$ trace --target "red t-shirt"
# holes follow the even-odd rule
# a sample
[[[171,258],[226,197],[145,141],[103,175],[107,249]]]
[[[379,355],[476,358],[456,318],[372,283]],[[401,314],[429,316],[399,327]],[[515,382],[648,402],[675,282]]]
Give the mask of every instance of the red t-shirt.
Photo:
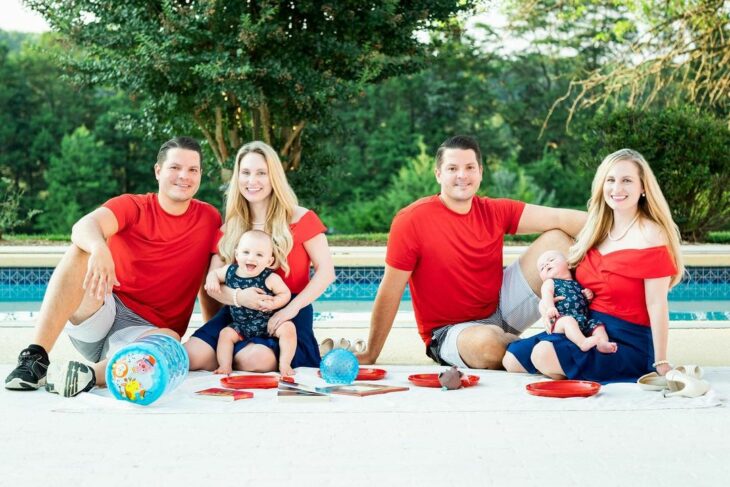
[[[388,240],[386,263],[399,270],[412,271],[409,283],[418,330],[424,342],[429,345],[433,328],[489,317],[497,309],[503,273],[503,235],[516,232],[525,204],[516,200],[475,197],[469,212],[463,215],[453,212],[436,195],[420,199],[402,210],[393,219]]]
[[[299,293],[305,288],[309,281],[311,260],[303,244],[307,241],[319,234],[325,232],[326,228],[319,218],[313,211],[309,210],[302,217],[298,222],[290,224],[290,228],[293,236],[293,246],[287,257],[287,261],[290,268],[289,276],[285,276],[281,268],[277,269],[276,273],[280,275],[293,295]]]
[[[114,213],[118,223],[118,232],[107,241],[114,259],[116,276],[121,284],[113,289],[123,303],[141,317],[158,327],[171,329],[182,336],[187,329],[197,295],[209,264],[211,254],[216,252],[221,219],[217,210],[209,204],[193,199],[186,212],[178,216],[168,214],[159,205],[157,194],[149,193],[144,195],[125,194],[109,200],[103,205]]]
[[[659,246],[642,249],[623,249],[603,255],[595,248],[590,249],[576,269],[576,278],[582,286],[591,290],[595,296],[589,307],[592,310],[605,313],[638,325],[651,326],[646,304],[644,280],[671,276],[677,274],[677,268],[667,246]]]

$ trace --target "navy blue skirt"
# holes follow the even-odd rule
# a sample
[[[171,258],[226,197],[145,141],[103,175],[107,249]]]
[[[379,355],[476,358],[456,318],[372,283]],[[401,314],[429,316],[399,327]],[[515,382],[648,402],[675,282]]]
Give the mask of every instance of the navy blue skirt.
[[[291,364],[292,368],[301,367],[319,367],[321,359],[317,342],[313,332],[313,308],[311,304],[300,310],[296,317],[292,321],[295,326],[297,334],[297,347]],[[214,317],[195,332],[192,336],[201,339],[212,347],[215,352],[220,332],[233,321],[229,306],[224,306]],[[240,341],[234,345],[234,356],[248,345],[254,343],[266,346],[273,351],[278,362],[279,356],[279,346],[277,338],[267,337],[256,337]]]
[[[530,359],[533,348],[541,341],[547,341],[553,344],[562,369],[568,379],[589,380],[602,383],[621,382],[634,382],[643,375],[653,370],[654,353],[651,328],[628,322],[604,313],[592,311],[590,317],[605,324],[609,340],[617,343],[618,349],[616,353],[608,354],[601,353],[595,347],[585,353],[563,334],[543,332],[535,336],[513,342],[508,346],[507,351],[513,354],[526,371],[533,374],[539,373]]]

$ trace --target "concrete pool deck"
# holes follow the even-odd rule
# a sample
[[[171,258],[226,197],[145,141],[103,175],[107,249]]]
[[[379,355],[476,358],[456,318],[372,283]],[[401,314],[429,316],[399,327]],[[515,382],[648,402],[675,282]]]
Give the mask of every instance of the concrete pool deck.
[[[189,391],[214,385],[217,377],[196,372],[163,403],[145,408],[112,400],[104,390],[67,399],[42,391],[26,392],[0,391],[1,424],[0,455],[5,467],[0,485],[126,486],[141,483],[166,486],[235,485],[276,486],[287,485],[349,487],[370,486],[592,486],[639,485],[648,487],[721,486],[730,478],[730,409],[724,400],[730,393],[730,368],[708,368],[705,373],[722,405],[713,407],[695,403],[698,399],[664,398],[658,393],[639,391],[634,384],[605,385],[597,397],[582,399],[535,398],[524,391],[524,385],[540,378],[501,372],[479,371],[479,385],[456,391],[416,388],[403,379],[409,372],[437,372],[440,367],[429,367],[389,368],[385,382],[410,384],[411,391],[362,398],[336,397],[325,403],[278,403],[272,391],[255,390],[254,400],[225,403],[194,399]],[[0,364],[0,374],[6,375],[13,366]]]

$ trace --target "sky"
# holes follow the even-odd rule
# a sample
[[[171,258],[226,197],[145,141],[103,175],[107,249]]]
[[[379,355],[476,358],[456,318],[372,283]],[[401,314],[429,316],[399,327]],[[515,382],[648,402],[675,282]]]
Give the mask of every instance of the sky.
[[[25,7],[21,0],[0,0],[0,29],[9,31],[32,32],[42,32],[50,30],[47,24],[40,15]]]
[[[22,0],[0,0],[0,29],[8,31],[31,32],[37,33],[50,30],[49,26],[41,16],[30,9],[23,4]],[[489,13],[483,12],[472,17],[468,21],[466,27],[469,31],[471,26],[477,22],[484,22],[489,24],[494,28],[498,29],[506,23],[504,16],[495,11],[497,9],[490,9]],[[524,48],[527,43],[523,40],[511,38],[503,37],[502,40],[501,50],[506,53],[512,52]]]

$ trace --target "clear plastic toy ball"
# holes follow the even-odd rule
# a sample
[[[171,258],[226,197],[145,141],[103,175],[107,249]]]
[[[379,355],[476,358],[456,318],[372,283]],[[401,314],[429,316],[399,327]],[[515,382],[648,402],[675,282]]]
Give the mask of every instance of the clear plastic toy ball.
[[[176,340],[162,333],[142,337],[117,351],[108,362],[106,370],[106,379],[109,390],[116,399],[129,402],[143,406],[147,406],[158,400],[162,395],[170,392],[183,382],[187,376],[189,367],[189,359],[184,347]]]
[[[356,379],[359,369],[359,364],[357,359],[353,353],[344,349],[335,349],[325,355],[320,364],[320,370],[322,378],[329,384],[350,384]]]

